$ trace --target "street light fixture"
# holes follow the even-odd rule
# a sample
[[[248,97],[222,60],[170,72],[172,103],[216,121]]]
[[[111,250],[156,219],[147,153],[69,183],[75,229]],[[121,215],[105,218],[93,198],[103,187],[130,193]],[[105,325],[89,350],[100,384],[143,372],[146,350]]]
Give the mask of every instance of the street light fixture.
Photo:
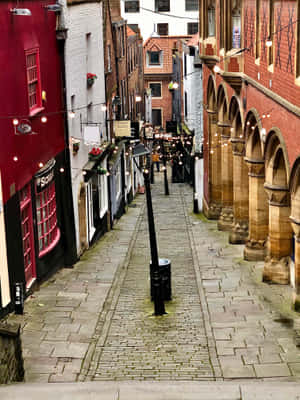
[[[151,280],[153,280],[153,289],[154,311],[154,315],[161,315],[166,314],[165,310],[164,301],[164,296],[162,284],[162,277],[160,273],[159,266],[158,252],[157,245],[155,228],[151,195],[150,180],[149,168],[150,164],[150,152],[142,143],[138,143],[133,150],[133,156],[139,156],[143,157],[143,174],[145,187],[146,191],[146,195],[148,218],[149,237],[150,243],[151,259],[150,268]],[[145,157],[147,157],[147,161],[145,163]],[[136,164],[140,170],[142,169]]]

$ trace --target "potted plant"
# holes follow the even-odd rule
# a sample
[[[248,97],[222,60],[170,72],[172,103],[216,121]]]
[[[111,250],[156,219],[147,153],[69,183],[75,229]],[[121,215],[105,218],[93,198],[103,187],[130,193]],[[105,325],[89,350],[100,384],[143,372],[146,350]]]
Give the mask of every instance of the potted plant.
[[[94,83],[97,78],[97,75],[92,73],[87,73],[87,87],[91,87]]]
[[[94,161],[99,159],[102,153],[102,150],[99,148],[95,148],[95,147],[89,152],[88,156],[89,154],[89,159],[90,161]]]
[[[107,174],[107,170],[104,168],[100,166],[98,166],[97,169],[98,174],[103,175]]]

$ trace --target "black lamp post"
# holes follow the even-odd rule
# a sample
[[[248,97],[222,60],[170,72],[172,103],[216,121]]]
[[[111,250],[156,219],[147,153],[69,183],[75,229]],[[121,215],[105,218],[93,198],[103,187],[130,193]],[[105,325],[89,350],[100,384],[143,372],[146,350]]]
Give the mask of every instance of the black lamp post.
[[[159,269],[159,263],[157,245],[155,228],[153,212],[152,203],[150,183],[150,151],[141,143],[134,147],[133,154],[135,156],[140,156],[147,157],[147,162],[145,167],[147,167],[143,169],[143,174],[146,193],[147,208],[148,216],[148,222],[149,234],[151,257],[151,262],[150,269],[152,274],[151,278],[153,281],[153,289],[154,311],[154,315],[161,315],[166,314],[165,310],[164,301],[164,296],[162,282],[162,278]]]

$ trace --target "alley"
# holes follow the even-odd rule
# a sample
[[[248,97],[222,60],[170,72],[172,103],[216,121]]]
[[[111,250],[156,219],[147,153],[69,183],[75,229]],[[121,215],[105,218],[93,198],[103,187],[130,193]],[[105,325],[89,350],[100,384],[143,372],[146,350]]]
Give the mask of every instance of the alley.
[[[296,347],[293,320],[284,319],[272,304],[283,300],[284,294],[279,286],[270,286],[256,283],[255,274],[259,273],[259,266],[242,261],[242,246],[229,246],[227,234],[217,231],[216,224],[192,213],[192,188],[184,184],[170,184],[170,197],[164,196],[162,174],[156,174],[152,192],[158,243],[160,257],[168,257],[172,263],[172,284],[173,300],[166,304],[167,315],[162,317],[152,317],[153,306],[149,299],[149,242],[144,195],[137,197],[117,225],[71,269],[61,270],[25,303],[25,316],[10,316],[9,320],[20,321],[23,327],[22,339],[27,382],[62,382],[110,380],[194,380],[199,381],[241,379],[299,381],[300,373],[300,348]]]

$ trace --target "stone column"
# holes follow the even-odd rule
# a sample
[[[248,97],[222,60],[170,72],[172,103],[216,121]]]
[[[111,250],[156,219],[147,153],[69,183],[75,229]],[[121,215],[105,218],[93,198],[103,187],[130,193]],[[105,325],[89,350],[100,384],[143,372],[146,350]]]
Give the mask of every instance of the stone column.
[[[249,171],[249,233],[244,252],[244,259],[251,261],[263,261],[266,257],[268,229],[268,208],[267,195],[264,189],[265,172],[264,161],[251,159],[245,157]]]
[[[267,193],[269,200],[269,225],[268,248],[268,253],[265,262],[263,274],[263,281],[280,284],[289,284],[290,280],[290,259],[291,251],[292,229],[289,217],[290,217],[290,212],[289,189],[286,187],[265,183],[264,187]]]
[[[300,313],[300,220],[295,219],[292,215],[290,219],[292,227],[294,233],[295,247],[295,286],[293,299],[295,310]]]
[[[208,123],[208,138],[210,151],[208,156],[209,158],[209,204],[203,203],[203,211],[208,219],[218,219],[220,214],[221,208],[221,156],[220,145],[219,141],[220,139],[217,127],[217,111],[207,110],[209,122]]]
[[[241,244],[245,243],[248,236],[249,207],[249,183],[248,168],[246,162],[244,161],[245,141],[242,139],[232,137],[231,142],[233,153],[233,210],[234,218],[233,229],[229,237],[229,243],[234,244]]]
[[[232,148],[230,140],[230,131],[231,125],[225,122],[221,122],[217,124],[221,133],[221,151],[222,173],[222,208],[219,220],[218,221],[218,229],[222,231],[228,231],[232,230],[233,226],[233,165]]]

